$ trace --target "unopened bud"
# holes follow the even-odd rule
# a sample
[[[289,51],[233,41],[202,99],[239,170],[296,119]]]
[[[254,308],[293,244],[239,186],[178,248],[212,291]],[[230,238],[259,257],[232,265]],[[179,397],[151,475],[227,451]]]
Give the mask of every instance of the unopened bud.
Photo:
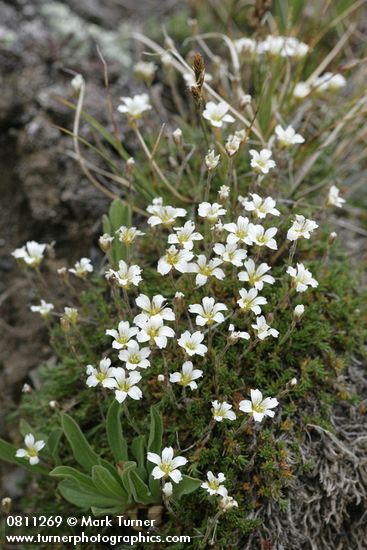
[[[84,83],[84,79],[82,75],[81,74],[77,74],[71,81],[71,86],[74,92],[79,94],[82,87]]]
[[[295,319],[298,320],[301,318],[304,313],[304,305],[300,304],[295,307],[293,313]]]
[[[166,52],[161,56],[161,61],[163,66],[166,70],[170,70],[172,67],[172,58],[170,54]]]
[[[5,514],[9,514],[11,510],[12,504],[12,499],[9,497],[4,497],[1,501],[1,509]]]
[[[337,234],[336,232],[331,232],[328,239],[328,246],[332,246],[336,240],[338,235]]]
[[[27,394],[28,394],[32,393],[32,389],[30,385],[26,383],[25,383],[22,388],[22,393]]]
[[[52,409],[56,409],[58,406],[58,402],[55,400],[51,400],[49,403],[49,407]]]
[[[183,136],[182,132],[180,128],[177,128],[172,134],[173,139],[176,145],[181,146],[183,142]]]
[[[163,374],[159,374],[157,377],[157,381],[162,383],[163,382],[165,381],[165,376]]]
[[[239,103],[241,109],[242,109],[248,105],[251,104],[252,98],[250,94],[244,94],[242,95],[241,95]]]
[[[291,387],[295,387],[298,383],[297,377],[296,379],[295,377],[291,379],[289,383],[289,384]]]
[[[168,498],[172,496],[173,492],[173,488],[172,483],[168,482],[169,483],[165,483],[162,489],[162,491],[166,498]]]
[[[130,157],[126,162],[126,169],[129,174],[133,173],[133,172],[135,169],[135,164],[136,166],[135,159],[132,157]]]
[[[114,237],[106,233],[99,237],[99,245],[103,252],[105,252],[109,251],[112,247],[112,245]]]

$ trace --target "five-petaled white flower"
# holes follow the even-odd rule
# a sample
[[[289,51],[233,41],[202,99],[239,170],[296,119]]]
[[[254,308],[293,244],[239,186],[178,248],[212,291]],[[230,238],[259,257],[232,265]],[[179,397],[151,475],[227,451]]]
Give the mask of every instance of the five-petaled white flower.
[[[229,104],[223,101],[217,104],[212,101],[206,102],[205,108],[202,114],[205,119],[209,121],[212,126],[217,127],[221,127],[224,122],[232,123],[236,120],[228,113],[229,109]]]
[[[260,316],[256,318],[256,324],[251,325],[253,329],[257,332],[257,337],[261,340],[263,340],[269,336],[271,336],[275,338],[278,337],[279,333],[276,329],[270,327],[267,323],[264,316]]]
[[[251,396],[251,400],[244,400],[240,401],[239,405],[239,409],[243,412],[248,413],[253,415],[254,421],[261,422],[265,416],[274,417],[275,413],[272,409],[278,406],[278,400],[275,398],[270,398],[270,397],[263,399],[262,393],[257,389],[251,389],[250,392]]]
[[[182,475],[178,468],[183,467],[187,462],[187,458],[180,456],[173,458],[174,452],[172,447],[167,447],[162,450],[162,454],[160,457],[158,454],[150,452],[147,453],[147,458],[149,462],[156,464],[152,471],[152,475],[154,479],[158,479],[165,478],[163,479],[171,478],[174,483],[179,483],[182,479]]]
[[[230,324],[228,328],[229,333],[229,343],[234,344],[240,339],[244,339],[246,340],[250,339],[250,335],[247,332],[243,331],[236,331],[234,325]]]
[[[226,244],[218,243],[215,244],[213,249],[216,254],[226,263],[230,263],[236,267],[240,267],[243,265],[243,261],[247,256],[247,251],[242,249],[238,249],[237,242],[227,242]]]
[[[142,94],[138,94],[132,97],[120,97],[123,103],[118,106],[118,111],[125,114],[134,119],[137,119],[143,116],[144,113],[152,108],[149,102],[149,98],[148,94],[144,93]]]
[[[136,238],[136,237],[145,235],[146,234],[139,230],[135,227],[130,227],[122,226],[115,232],[118,236],[119,241],[123,243],[128,246],[132,244]]]
[[[122,367],[118,367],[113,369],[113,373],[114,379],[112,387],[115,391],[115,396],[116,400],[120,403],[124,402],[127,397],[128,396],[134,400],[140,400],[142,397],[142,392],[136,384],[141,380],[141,376],[136,370],[132,370],[127,377],[125,371]]]
[[[197,263],[193,263],[190,268],[191,272],[197,273],[195,281],[197,286],[201,286],[205,284],[209,277],[214,277],[221,281],[225,278],[225,273],[219,266],[223,263],[221,259],[217,258],[214,258],[208,261],[204,255],[199,255],[197,258]]]
[[[258,172],[260,172],[264,174],[268,174],[270,170],[276,166],[275,161],[271,158],[272,152],[268,149],[263,149],[259,152],[253,149],[249,151],[252,158],[250,163],[252,168],[253,168]]]
[[[297,263],[297,268],[289,266],[286,272],[294,279],[293,284],[297,292],[302,292],[306,291],[308,286],[315,288],[318,286],[318,282],[312,277],[312,273],[307,269],[305,267],[302,263]]]
[[[273,227],[266,230],[262,225],[257,225],[251,224],[249,236],[252,239],[253,243],[259,246],[265,246],[273,250],[277,250],[277,244],[275,239],[273,238],[277,232],[277,228]]]
[[[212,405],[212,413],[213,417],[217,422],[221,422],[225,419],[232,421],[236,419],[236,415],[234,411],[232,411],[232,405],[226,402],[220,402],[216,400],[211,403]]]
[[[302,237],[309,239],[311,234],[319,225],[315,221],[307,219],[302,215],[296,215],[296,218],[287,233],[287,239],[293,241],[294,241]]]
[[[216,477],[212,471],[207,471],[207,480],[201,484],[201,488],[206,489],[209,495],[216,495],[227,496],[227,491],[224,485],[222,485],[226,478],[224,474],[220,472]]]
[[[138,344],[134,340],[128,349],[121,350],[119,353],[119,359],[125,363],[128,370],[133,370],[137,368],[147,369],[150,365],[150,361],[147,359],[152,351],[147,347],[140,349]]]
[[[194,369],[192,361],[187,361],[183,363],[181,372],[175,372],[170,375],[170,383],[177,383],[182,386],[185,387],[189,386],[191,390],[197,389],[197,384],[195,380],[203,376],[203,371],[198,369]]]
[[[275,280],[272,276],[266,273],[272,268],[266,263],[262,263],[256,268],[254,261],[252,259],[248,259],[244,264],[246,271],[242,271],[238,273],[238,279],[241,281],[248,282],[250,286],[252,286],[259,290],[263,290],[264,283],[274,284]]]
[[[33,434],[26,434],[24,440],[24,444],[25,442],[26,449],[21,448],[16,451],[16,458],[24,458],[29,459],[29,463],[32,465],[35,465],[39,463],[39,459],[38,455],[39,451],[43,449],[45,445],[45,443],[43,440],[35,441]]]
[[[194,241],[201,240],[204,238],[200,233],[195,231],[195,224],[190,220],[185,223],[183,227],[178,227],[173,229],[177,232],[176,233],[170,234],[168,238],[168,244],[176,244],[180,246],[185,249],[190,250],[194,247]]]
[[[209,171],[212,171],[216,169],[220,161],[220,155],[215,155],[215,150],[213,149],[208,151],[207,155],[205,157],[205,162],[206,166]]]
[[[292,126],[289,126],[284,130],[280,124],[275,127],[275,132],[277,136],[278,141],[282,147],[289,147],[293,145],[298,144],[304,143],[305,139],[299,134],[297,134]]]
[[[30,310],[33,312],[39,313],[42,317],[47,318],[52,310],[54,309],[54,305],[52,303],[48,303],[44,300],[42,298],[39,305],[34,305],[30,306]]]
[[[240,289],[239,293],[241,297],[237,302],[241,309],[245,311],[251,311],[258,315],[261,313],[261,306],[267,303],[266,297],[258,296],[258,291],[256,288],[252,288],[248,291],[245,289]]]
[[[129,288],[133,285],[137,287],[142,279],[141,275],[142,269],[137,265],[133,265],[129,266],[124,260],[120,260],[118,266],[118,270],[109,269],[106,273],[106,278],[115,280],[118,286],[125,288]]]
[[[130,339],[134,337],[138,334],[139,330],[137,327],[130,327],[129,321],[120,321],[117,329],[106,329],[106,335],[112,336],[114,339],[112,346],[113,348],[118,350],[127,348],[131,346],[134,341]]]
[[[143,311],[134,318],[134,323],[138,325],[141,321],[145,321],[151,318],[157,318],[161,319],[165,321],[175,321],[175,314],[171,308],[166,307],[166,299],[161,295],[154,295],[150,301],[149,297],[141,293],[136,299],[136,305]]]
[[[90,259],[88,258],[83,257],[83,258],[76,262],[74,268],[69,268],[69,272],[73,273],[76,276],[81,278],[85,278],[88,274],[89,273],[93,272],[93,266]]]
[[[152,317],[150,318],[141,318],[137,324],[141,329],[137,336],[138,342],[148,342],[151,346],[155,344],[161,349],[167,347],[167,338],[176,336],[174,330],[170,327],[165,326],[163,323],[163,319],[159,317]]]
[[[168,205],[164,206],[162,197],[157,198],[153,199],[153,203],[147,207],[147,212],[151,214],[147,221],[147,223],[153,227],[162,224],[166,227],[170,227],[175,221],[176,217],[184,217],[186,214],[186,210],[182,208],[175,208]]]
[[[222,512],[226,512],[235,507],[239,508],[238,507],[238,502],[232,497],[227,494],[226,495],[220,498],[219,501],[219,507]]]
[[[220,203],[212,203],[204,202],[199,204],[198,209],[198,214],[199,216],[207,219],[210,224],[214,224],[218,222],[219,217],[225,215],[227,211],[223,207]]]
[[[341,208],[346,201],[341,197],[339,196],[340,190],[334,185],[332,185],[329,190],[328,195],[326,206],[334,206],[340,208]]]
[[[195,321],[197,325],[202,326],[207,325],[205,324],[211,325],[214,323],[221,323],[225,320],[224,316],[221,312],[228,309],[226,305],[222,303],[215,303],[215,299],[211,297],[204,297],[202,300],[202,304],[194,304],[189,306],[189,312],[197,314],[196,321]]]
[[[157,271],[162,275],[166,275],[168,273],[174,268],[178,271],[182,273],[188,272],[191,268],[191,264],[189,263],[193,258],[193,254],[190,250],[184,249],[178,249],[172,244],[166,251],[165,255],[159,259],[157,267]]]
[[[271,197],[267,197],[264,199],[255,193],[251,193],[252,200],[245,198],[242,202],[245,210],[253,212],[254,216],[257,218],[263,219],[269,214],[279,216],[280,214],[279,210],[275,208],[277,202]]]
[[[204,356],[208,349],[206,345],[202,344],[202,342],[204,339],[204,335],[199,330],[191,334],[189,331],[185,331],[180,337],[177,341],[178,345],[182,347],[189,356],[198,355]]]
[[[105,357],[99,362],[99,366],[100,367],[96,368],[92,365],[87,365],[86,369],[86,373],[88,376],[86,383],[88,387],[95,387],[99,385],[105,387],[110,388],[114,387],[114,369],[111,365],[111,360]]]
[[[46,248],[46,244],[38,243],[35,241],[28,241],[23,247],[16,249],[12,252],[12,256],[17,259],[25,262],[25,264],[31,267],[38,267],[41,263],[43,259],[45,250]]]
[[[232,222],[230,223],[224,224],[224,229],[229,232],[227,239],[227,243],[240,242],[250,245],[254,242],[253,241],[250,235],[252,225],[247,217],[239,216],[236,223]]]

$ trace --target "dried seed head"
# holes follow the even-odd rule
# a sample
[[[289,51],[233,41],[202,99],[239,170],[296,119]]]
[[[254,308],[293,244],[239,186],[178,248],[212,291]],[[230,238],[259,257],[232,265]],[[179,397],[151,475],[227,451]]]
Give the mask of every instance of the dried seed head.
[[[205,75],[205,65],[203,56],[200,53],[196,53],[194,57],[193,68],[195,76],[196,83],[196,87],[201,91],[202,87],[204,83]]]

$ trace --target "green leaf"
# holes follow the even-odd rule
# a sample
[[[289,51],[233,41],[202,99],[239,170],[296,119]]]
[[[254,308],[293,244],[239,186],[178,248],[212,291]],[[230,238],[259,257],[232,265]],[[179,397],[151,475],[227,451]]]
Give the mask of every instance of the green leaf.
[[[107,469],[102,466],[94,466],[92,469],[92,476],[93,482],[95,486],[103,495],[123,500],[127,505],[128,499],[128,493],[119,483],[112,475]]]
[[[148,487],[139,475],[136,468],[130,468],[127,473],[127,477],[129,481],[131,493],[133,496],[135,502],[144,504],[148,504],[161,501],[158,500],[153,496]]]
[[[102,509],[105,508],[123,512],[125,510],[124,503],[120,500],[110,497],[106,497],[102,495],[95,489],[90,489],[82,487],[81,485],[73,480],[65,479],[59,483],[58,488],[62,496],[69,502],[83,509],[98,508]]]
[[[93,466],[99,464],[100,460],[97,454],[93,450],[84,436],[77,423],[73,419],[73,418],[66,414],[61,414],[61,422],[63,431],[72,449],[75,460],[89,472]]]
[[[181,480],[178,484],[172,483],[173,487],[173,495],[175,499],[179,500],[182,496],[187,495],[193,492],[199,488],[202,483],[200,479],[190,477],[190,476],[183,475]]]
[[[91,477],[81,472],[74,468],[67,466],[58,466],[52,470],[49,475],[53,477],[60,477],[69,479],[77,483],[81,486],[88,490],[95,490],[95,486]]]
[[[163,425],[161,415],[157,405],[153,405],[155,406],[151,406],[150,413],[151,417],[149,439],[148,438],[147,452],[153,452],[157,454],[161,454],[162,447]],[[159,480],[155,480],[151,475],[151,473],[155,465],[147,460],[147,470],[149,478],[149,487],[152,494],[157,501],[159,501],[161,497],[161,489]]]
[[[0,459],[7,462],[17,465],[30,472],[39,474],[48,475],[50,470],[38,464],[32,466],[26,458],[17,458],[16,455],[17,447],[1,439],[0,440]]]
[[[137,464],[137,470],[139,475],[143,480],[147,480],[146,462],[147,464],[146,445],[146,435],[141,435],[134,438],[132,443],[131,448],[133,455],[136,460]]]
[[[51,431],[51,432],[47,440],[46,449],[53,459],[56,461],[58,460],[58,448],[60,440],[61,437],[63,432],[61,428],[56,428]]]
[[[118,468],[120,469],[118,471],[124,487],[130,496],[131,495],[131,491],[130,482],[128,475],[129,470],[132,469],[136,468],[136,463],[133,461],[128,461],[123,464],[122,468]]]
[[[129,227],[131,226],[131,209],[128,204],[124,204],[120,199],[115,199],[111,204],[109,210],[108,217],[104,216],[102,217],[103,228],[105,232],[115,237],[111,249],[108,254],[110,259],[111,264],[115,267],[117,267],[120,260],[127,260],[127,247],[116,238],[116,231],[123,225]]]
[[[121,406],[119,402],[114,399],[108,410],[106,422],[106,429],[108,442],[113,455],[116,462],[121,461],[128,461],[128,452],[127,443],[123,435],[121,421]]]

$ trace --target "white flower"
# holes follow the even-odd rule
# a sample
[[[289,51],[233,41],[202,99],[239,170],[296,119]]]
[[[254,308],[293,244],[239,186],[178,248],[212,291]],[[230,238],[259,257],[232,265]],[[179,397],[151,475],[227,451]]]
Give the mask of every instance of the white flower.
[[[167,447],[162,450],[162,454],[160,457],[158,454],[150,452],[147,453],[147,457],[148,461],[153,463],[157,465],[152,471],[152,475],[154,479],[158,479],[165,478],[163,479],[171,478],[174,483],[179,483],[182,479],[182,475],[178,468],[182,467],[187,463],[187,459],[181,456],[173,458],[174,452],[172,447]]]
[[[222,303],[215,303],[215,298],[204,297],[202,300],[202,304],[194,304],[189,306],[189,312],[197,314],[196,320],[196,324],[200,326],[209,325],[216,323],[221,324],[225,319],[221,311],[224,311],[228,309],[226,305]]]
[[[221,495],[222,497],[227,495],[227,490],[222,483],[226,480],[225,475],[220,472],[216,477],[211,471],[207,471],[207,481],[201,484],[201,488],[206,489],[209,495]]]
[[[273,227],[270,228],[265,231],[264,227],[260,225],[255,225],[251,224],[249,236],[252,239],[253,243],[259,246],[265,246],[271,249],[276,250],[277,248],[277,244],[274,238],[273,238],[277,232],[277,228]]]
[[[30,310],[33,312],[37,312],[38,313],[43,317],[48,317],[50,312],[54,309],[54,305],[52,303],[48,303],[44,300],[42,298],[39,305],[34,305],[30,306]]]
[[[225,245],[220,243],[216,243],[213,249],[216,254],[226,263],[230,263],[237,267],[241,267],[243,264],[243,260],[247,257],[247,253],[245,250],[237,248],[237,242],[227,242]]]
[[[159,197],[153,200],[152,204],[147,207],[147,212],[152,215],[148,219],[147,223],[153,227],[162,223],[166,228],[172,225],[177,217],[184,217],[186,214],[186,210],[182,208],[175,208],[169,205],[163,206],[163,198]]]
[[[219,197],[221,200],[225,200],[229,197],[230,189],[228,186],[224,185],[222,185],[219,189],[218,193]]]
[[[225,215],[227,211],[219,203],[215,203],[211,204],[207,202],[199,203],[198,211],[198,215],[207,219],[210,224],[215,224],[218,220],[220,216]]]
[[[119,105],[117,109],[120,112],[126,114],[133,119],[137,119],[143,116],[144,113],[152,108],[149,102],[149,98],[148,94],[144,93],[142,94],[138,94],[133,97],[121,97],[123,104]]]
[[[340,190],[334,185],[332,185],[329,190],[326,206],[334,206],[339,208],[343,207],[341,206],[346,202],[343,198],[339,196]]]
[[[63,319],[67,321],[71,324],[76,324],[78,320],[79,314],[78,310],[75,308],[66,306],[65,308],[64,306],[64,314],[62,318]]]
[[[86,373],[88,376],[86,383],[88,387],[95,387],[99,385],[109,388],[113,387],[114,383],[114,369],[111,365],[111,360],[105,357],[100,361],[98,369],[91,365],[87,365],[86,369]]]
[[[133,285],[137,287],[142,279],[141,275],[142,269],[137,265],[128,266],[124,260],[119,260],[119,267],[117,271],[111,269],[106,272],[106,278],[115,280],[118,285],[123,288],[128,288]]]
[[[234,344],[240,339],[250,340],[250,336],[247,332],[243,331],[236,331],[234,325],[230,324],[228,328],[229,333],[230,331],[229,340],[231,344]]]
[[[258,290],[252,287],[249,291],[242,289],[238,290],[241,297],[237,302],[241,309],[247,311],[251,311],[258,315],[261,313],[261,309],[260,305],[263,305],[267,303],[266,297],[258,296]]]
[[[298,83],[297,83],[293,91],[293,96],[298,99],[302,99],[309,95],[310,94],[312,89],[310,85],[305,82],[300,82]]]
[[[131,245],[133,243],[137,236],[142,236],[146,234],[142,232],[135,227],[130,227],[122,226],[115,232],[118,236],[119,241],[127,245]]]
[[[161,275],[165,275],[170,272],[173,267],[178,271],[182,273],[188,272],[191,268],[189,263],[193,257],[193,253],[186,249],[179,250],[173,245],[166,250],[165,255],[159,259],[158,263],[157,270]]]
[[[138,344],[134,340],[129,347],[119,352],[119,359],[126,363],[126,368],[129,370],[133,370],[137,368],[147,369],[150,365],[150,361],[147,359],[152,351],[147,347],[140,349]]]
[[[198,355],[204,356],[208,349],[205,345],[201,343],[204,339],[204,335],[199,331],[197,331],[191,334],[189,331],[185,331],[180,337],[177,341],[178,345],[182,347],[189,356]]]
[[[239,508],[238,507],[238,502],[232,497],[228,495],[224,495],[226,496],[221,497],[219,501],[219,508],[220,508],[222,512],[226,512],[235,507]]]
[[[255,421],[261,422],[265,416],[274,417],[275,413],[272,409],[278,406],[278,400],[275,398],[270,398],[270,397],[263,399],[262,393],[257,389],[251,389],[251,400],[244,400],[240,401],[239,405],[239,409],[243,412],[247,413],[252,414]]]
[[[255,40],[250,38],[241,38],[234,41],[234,44],[237,51],[240,55],[245,53],[246,54],[255,54],[256,52],[257,44]]]
[[[293,315],[296,320],[298,320],[303,316],[305,308],[303,304],[300,304],[295,307],[293,311]]]
[[[125,370],[119,366],[118,368],[114,368],[113,375],[115,380],[113,386],[112,386],[115,390],[115,396],[116,400],[120,403],[124,402],[127,396],[135,400],[140,400],[142,397],[142,393],[140,389],[136,384],[141,380],[141,376],[136,370],[132,370],[128,376],[126,376]]]
[[[45,444],[44,440],[35,441],[33,434],[26,434],[24,440],[24,444],[25,442],[26,449],[21,448],[16,451],[16,457],[21,458],[28,458],[31,465],[35,465],[39,463],[38,452],[44,448]]]
[[[318,282],[312,277],[312,273],[307,269],[305,267],[302,263],[297,263],[297,268],[292,267],[288,267],[287,272],[294,279],[293,283],[297,292],[302,292],[306,291],[308,286],[315,288],[318,286]]]
[[[231,115],[227,114],[229,109],[229,105],[225,102],[221,101],[221,102],[217,104],[212,101],[208,101],[205,106],[205,109],[202,114],[203,118],[204,118],[210,122],[212,126],[217,127],[221,127],[225,121],[226,122],[233,123],[235,120]]]
[[[263,199],[255,193],[250,194],[252,200],[245,198],[242,203],[246,211],[252,211],[254,215],[258,218],[263,219],[269,214],[279,216],[280,212],[275,208],[276,202],[273,198],[269,197]]]
[[[139,325],[139,322],[148,320],[150,318],[158,318],[167,321],[175,321],[175,314],[171,308],[166,307],[165,303],[167,299],[160,295],[154,295],[151,301],[149,297],[141,293],[135,300],[138,307],[142,309],[142,313],[137,315],[134,319],[135,324]]]
[[[280,124],[275,127],[275,132],[277,136],[278,140],[281,146],[285,147],[289,147],[293,145],[298,144],[304,143],[305,139],[299,134],[297,134],[292,126],[289,126],[284,130]]]
[[[83,257],[83,258],[76,262],[74,268],[70,268],[68,271],[72,273],[76,276],[82,278],[86,278],[87,274],[93,272],[93,266],[90,259],[88,258]]]
[[[213,149],[208,151],[207,155],[205,157],[205,163],[208,170],[211,171],[215,170],[218,165],[220,161],[220,155],[215,156],[215,150]]]
[[[80,74],[76,74],[72,79],[70,83],[72,88],[75,92],[79,92],[81,89],[84,83],[84,79],[82,75]]]
[[[277,330],[272,328],[267,324],[264,316],[261,316],[256,318],[256,324],[251,325],[253,329],[257,332],[257,336],[261,341],[269,336],[276,338],[278,337],[279,333]]]
[[[118,350],[128,348],[135,342],[130,339],[138,334],[139,330],[137,327],[130,327],[129,321],[121,321],[118,325],[118,329],[110,329],[106,330],[106,335],[112,336],[114,339],[112,346],[113,348]]]
[[[182,386],[185,387],[189,386],[191,390],[197,389],[197,384],[195,380],[203,376],[203,371],[198,369],[194,369],[191,361],[186,361],[182,366],[182,372],[175,372],[172,374],[170,374],[170,383],[177,383]]]
[[[43,260],[44,254],[46,248],[46,244],[37,243],[36,241],[28,241],[23,247],[16,249],[12,252],[12,256],[17,259],[24,261],[28,266],[33,267],[38,267]]]
[[[250,231],[252,225],[247,217],[239,216],[236,223],[232,222],[230,223],[224,224],[224,229],[230,233],[228,236],[227,241],[229,243],[234,243],[241,242],[251,246],[252,242],[252,238],[250,236]]]
[[[275,161],[271,159],[272,153],[269,149],[263,149],[259,152],[253,149],[249,151],[252,158],[251,161],[251,167],[255,169],[255,170],[264,174],[267,174],[270,170],[276,166]]]
[[[312,83],[313,88],[318,92],[324,92],[330,90],[335,91],[345,86],[346,84],[346,79],[340,74],[335,74],[327,72],[322,75],[318,77],[316,77]]]
[[[224,280],[225,274],[221,268],[217,267],[222,264],[222,260],[215,258],[208,261],[204,255],[199,255],[197,258],[197,263],[191,264],[191,271],[197,273],[195,281],[196,281],[197,286],[201,286],[205,284],[209,277],[214,277],[220,280]]]
[[[162,318],[158,317],[152,317],[147,319],[142,317],[137,323],[141,330],[138,334],[137,337],[138,342],[148,342],[151,346],[155,344],[161,349],[167,347],[167,338],[176,336],[174,331],[171,327],[164,326]]]
[[[312,232],[317,228],[318,228],[318,224],[312,220],[307,219],[302,215],[296,215],[296,218],[287,233],[287,239],[293,241],[297,240],[298,238],[303,237],[309,239]]]
[[[265,40],[259,43],[257,47],[257,52],[260,54],[268,53],[267,54],[275,56],[301,58],[305,56],[309,50],[309,46],[306,44],[293,37],[276,36],[268,35]]]
[[[185,223],[183,227],[178,227],[173,229],[177,232],[169,235],[168,240],[168,244],[177,244],[183,248],[191,251],[194,245],[194,241],[202,240],[203,236],[198,232],[195,231],[195,224],[190,220]]]
[[[230,157],[234,156],[238,151],[241,145],[242,140],[237,136],[235,135],[229,135],[225,144],[225,148],[227,153]]]
[[[232,420],[232,421],[236,419],[236,415],[234,411],[231,410],[233,406],[226,402],[220,402],[216,400],[211,403],[212,405],[212,413],[213,417],[217,422],[221,422],[224,419]]]
[[[99,237],[99,241],[98,241],[101,248],[104,252],[106,252],[111,249],[114,238],[114,237],[108,234],[109,233],[105,233]]]
[[[262,290],[264,283],[274,284],[275,280],[272,276],[266,273],[272,268],[266,263],[262,263],[256,268],[254,261],[252,259],[248,259],[244,264],[246,271],[242,271],[238,273],[238,279],[241,281],[248,282],[250,286],[254,286],[257,290]]]
[[[134,72],[136,76],[141,78],[143,80],[148,83],[152,82],[154,78],[156,70],[157,70],[157,65],[153,62],[140,61],[135,64],[134,68]]]

